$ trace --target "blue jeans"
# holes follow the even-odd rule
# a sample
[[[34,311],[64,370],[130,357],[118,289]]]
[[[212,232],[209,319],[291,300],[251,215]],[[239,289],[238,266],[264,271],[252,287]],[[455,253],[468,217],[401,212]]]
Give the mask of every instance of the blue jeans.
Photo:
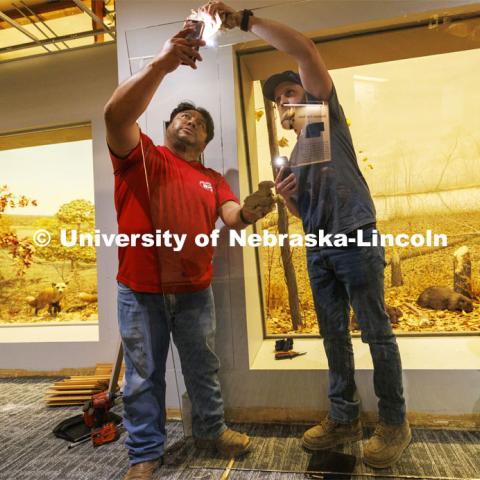
[[[356,387],[354,377],[354,362],[353,351],[349,329],[349,313],[351,304],[361,331],[362,342],[369,344],[374,368],[374,391],[378,398],[379,420],[388,424],[402,424],[405,417],[405,401],[403,395],[401,360],[397,343],[384,304],[384,247],[365,247],[351,246],[342,248],[328,247],[307,251],[307,264],[319,327],[328,361],[329,369],[329,398],[331,403],[330,416],[339,423],[350,423],[359,417],[359,401],[356,397]],[[371,229],[364,231],[364,240],[371,238]]]
[[[128,433],[126,444],[131,464],[157,459],[163,455],[166,438],[165,379],[166,362],[171,334],[179,353],[185,383],[192,405],[192,428],[194,437],[213,439],[222,434],[225,429],[223,402],[218,378],[219,360],[214,351],[215,325],[215,310],[211,287],[198,292],[182,294],[168,294],[138,293],[119,282],[118,287],[118,317],[126,367],[123,397],[124,409],[124,425]]]

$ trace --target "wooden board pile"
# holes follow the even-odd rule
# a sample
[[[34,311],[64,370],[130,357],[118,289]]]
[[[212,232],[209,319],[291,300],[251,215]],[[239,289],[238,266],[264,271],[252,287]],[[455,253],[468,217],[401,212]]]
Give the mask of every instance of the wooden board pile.
[[[54,383],[48,390],[46,400],[47,406],[62,406],[83,405],[85,401],[89,400],[93,394],[103,391],[108,389],[113,366],[110,364],[97,364],[93,375],[81,376],[72,376],[66,379]],[[117,387],[121,383],[124,373],[124,364],[122,366]]]

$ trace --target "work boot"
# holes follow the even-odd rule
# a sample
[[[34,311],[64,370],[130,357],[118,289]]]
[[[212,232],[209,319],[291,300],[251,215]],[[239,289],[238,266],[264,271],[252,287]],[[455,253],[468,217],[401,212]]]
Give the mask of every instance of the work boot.
[[[160,466],[162,460],[154,460],[150,461],[147,461],[135,464],[130,467],[124,480],[148,480],[152,479],[154,471]]]
[[[206,439],[196,438],[195,443],[196,447],[202,449],[215,448],[223,457],[231,459],[232,458],[241,456],[248,452],[250,448],[250,438],[246,434],[235,431],[229,428],[227,428],[217,439]]]
[[[388,468],[397,462],[411,441],[412,436],[409,424],[406,419],[402,425],[388,425],[382,422],[378,423],[373,434],[364,447],[363,452],[363,460],[365,464],[375,468]]]
[[[313,450],[314,451],[332,448],[338,445],[361,440],[363,436],[362,426],[360,420],[358,419],[351,423],[347,424],[342,424],[335,421],[328,415],[327,415],[320,424],[313,427],[306,431],[303,436],[303,446],[309,450]]]

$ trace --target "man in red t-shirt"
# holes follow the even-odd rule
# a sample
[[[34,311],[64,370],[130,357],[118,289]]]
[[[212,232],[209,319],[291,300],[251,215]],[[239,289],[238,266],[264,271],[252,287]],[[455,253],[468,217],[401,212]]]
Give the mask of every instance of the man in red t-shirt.
[[[162,460],[165,441],[165,366],[171,333],[178,349],[187,390],[192,403],[192,427],[197,446],[212,446],[229,458],[247,453],[250,443],[248,436],[231,430],[225,426],[223,404],[217,373],[219,362],[213,348],[215,329],[215,312],[211,288],[213,247],[199,247],[194,242],[198,234],[210,235],[219,216],[228,227],[242,229],[267,214],[273,207],[273,195],[263,189],[250,195],[242,208],[221,174],[201,165],[200,156],[215,132],[209,112],[190,103],[182,103],[171,113],[164,146],[155,146],[150,138],[140,131],[136,122],[146,109],[163,78],[184,63],[196,70],[195,60],[202,61],[198,49],[205,42],[188,39],[189,29],[184,29],[165,43],[163,49],[151,63],[117,88],[105,108],[107,135],[115,177],[115,203],[120,233],[129,235],[130,245],[119,248],[118,293],[118,315],[126,365],[124,394],[124,424],[128,432],[127,444],[131,466],[125,479],[149,479]],[[142,240],[143,236],[153,232],[161,236],[161,246],[147,246]]]

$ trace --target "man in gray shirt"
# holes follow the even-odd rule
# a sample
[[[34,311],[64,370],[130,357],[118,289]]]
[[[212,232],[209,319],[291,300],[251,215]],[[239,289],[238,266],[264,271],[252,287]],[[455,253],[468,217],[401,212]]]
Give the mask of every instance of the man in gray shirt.
[[[369,344],[374,367],[374,389],[378,398],[379,422],[372,436],[364,446],[364,463],[377,468],[387,468],[399,459],[411,439],[403,394],[401,361],[399,351],[384,304],[384,247],[364,247],[349,243],[347,247],[324,247],[307,249],[307,261],[310,280],[318,321],[329,365],[329,397],[331,404],[329,413],[320,424],[306,431],[303,437],[303,446],[311,450],[327,449],[343,443],[360,440],[363,435],[355,383],[353,350],[349,330],[349,313],[351,304],[360,327],[362,341]],[[236,11],[221,2],[211,2],[202,8],[212,15],[221,14],[227,28],[239,27],[254,34],[280,51],[292,56],[298,66],[298,73],[288,71],[274,75],[264,83],[263,96],[276,103],[283,124],[289,124],[290,105],[322,101],[329,102],[331,158],[323,162],[305,161],[304,155],[307,138],[296,128],[298,140],[291,157],[293,173],[283,178],[284,168],[280,171],[276,181],[276,190],[283,196],[290,211],[302,220],[305,233],[343,233],[356,238],[358,229],[362,229],[364,241],[370,239],[375,226],[375,208],[366,182],[358,166],[348,126],[330,75],[314,43],[302,34],[283,24],[254,16],[250,10]]]

